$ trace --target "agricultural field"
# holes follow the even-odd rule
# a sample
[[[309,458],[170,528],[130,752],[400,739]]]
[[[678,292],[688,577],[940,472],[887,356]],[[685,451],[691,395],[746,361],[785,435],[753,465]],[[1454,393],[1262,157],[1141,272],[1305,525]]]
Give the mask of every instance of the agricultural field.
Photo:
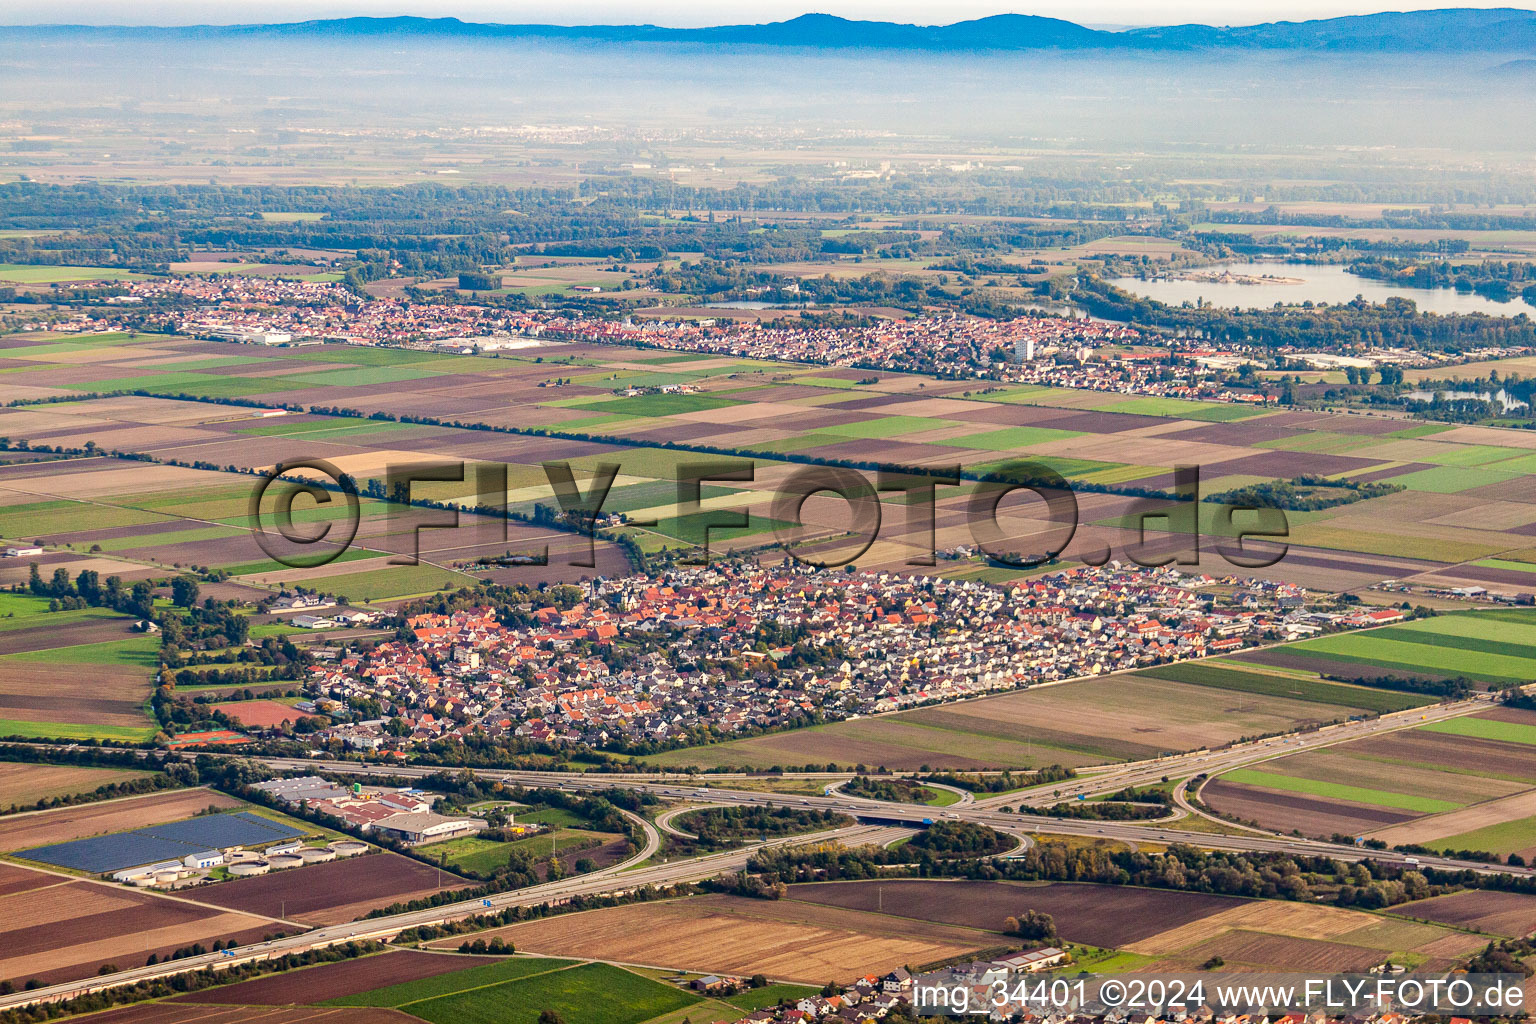
[[[301,1007],[211,1006],[164,1002],[138,1004],[102,1012],[92,1017],[92,1024],[247,1024],[258,1016],[262,1024],[403,1024],[412,1024],[416,1019],[397,1011],[387,1010]]]
[[[0,762],[0,809],[15,806],[29,806],[43,800],[90,792],[101,786],[128,782],[149,776],[154,773],[123,769],[41,764],[20,762]]]
[[[501,937],[525,952],[601,959],[693,971],[753,974],[820,984],[831,978],[846,981],[869,972],[883,972],[902,965],[928,963],[1003,944],[998,935],[972,928],[906,922],[898,918],[786,900],[767,902],[722,895],[708,895],[680,900],[589,911],[516,924],[484,933]],[[458,939],[431,944],[440,948],[457,948]]]
[[[1134,954],[1136,970],[1192,971],[1215,955],[1223,957],[1227,970],[1310,970],[1367,969],[1389,958],[1443,970],[1487,941],[1444,927],[1332,907],[1279,901],[1251,900],[1182,892],[1067,883],[1036,884],[891,880],[879,883],[841,882],[790,886],[790,899],[868,911],[877,908],[901,918],[998,929],[1002,918],[1031,909],[1051,914],[1066,940]]]
[[[1290,514],[1290,552],[1270,573],[1320,589],[1349,589],[1388,579],[1520,589],[1530,586],[1528,527],[1536,526],[1536,493],[1528,485],[1534,441],[1522,431],[1461,426],[1426,433],[1421,424],[1386,417],[1269,410],[1031,387],[976,393],[968,383],[886,373],[866,385],[857,371],[721,357],[676,359],[593,345],[549,343],[532,352],[485,357],[335,346],[279,350],[146,334],[0,341],[10,398],[116,393],[110,397],[0,410],[0,433],[40,443],[140,452],[164,460],[196,456],[212,464],[254,469],[300,455],[323,457],[362,480],[394,463],[446,458],[507,464],[513,506],[551,499],[538,462],[568,458],[581,475],[603,460],[621,463],[617,491],[654,485],[654,502],[638,509],[658,525],[634,528],[643,547],[677,547],[696,539],[675,526],[675,494],[665,494],[678,462],[702,458],[689,444],[735,449],[756,465],[755,479],[707,495],[711,507],[745,509],[763,523],[728,542],[745,545],[772,541],[768,501],[789,468],[780,455],[984,469],[1018,456],[1046,461],[1070,477],[1112,486],[1167,487],[1174,464],[1198,464],[1210,488],[1311,473],[1399,481],[1408,491],[1321,511]],[[162,475],[166,483],[114,488],[118,495],[161,493],[160,503],[93,492],[90,460],[71,460],[68,468],[9,467],[0,474],[19,474],[13,512],[0,511],[0,536],[44,532],[49,543],[141,563],[258,567],[264,557],[243,537],[245,484],[223,473],[137,465],[136,473]],[[1082,495],[1082,548],[1129,545],[1139,498],[1113,493]],[[388,600],[456,579],[408,578],[381,564],[352,567],[353,600]],[[450,571],[509,544],[469,537],[461,530],[424,532],[429,560]],[[302,406],[353,409],[357,415],[255,418],[250,411],[181,397],[268,398]],[[891,514],[861,565],[904,569],[917,539]],[[940,489],[938,546],[971,543],[963,514],[968,487]],[[812,534],[834,539],[847,527],[847,504],[830,498],[808,501],[803,517]],[[388,555],[404,541],[366,501],[359,543]],[[339,576],[337,563],[313,573],[240,573],[255,586]],[[696,393],[623,396],[616,388],[687,382]],[[483,429],[400,423],[373,415],[445,416]],[[1042,525],[1009,511],[1004,525],[1025,540]],[[513,549],[539,546],[540,532],[513,523]],[[194,490],[211,499],[196,521],[181,518]],[[506,433],[535,423],[556,436]],[[514,579],[527,568],[503,567],[494,576]],[[1497,676],[1514,665],[1490,662],[1486,673]],[[469,481],[449,497],[473,498]],[[439,497],[453,486],[433,485],[423,491]]]
[[[1499,709],[1281,757],[1220,775],[1203,787],[1202,796],[1215,809],[1284,833],[1294,830],[1326,838],[1336,833],[1380,839],[1392,845],[1411,844],[1446,850],[1479,850],[1504,856],[1536,854],[1536,762],[1530,757],[1530,745],[1536,741],[1536,712]]]
[[[567,871],[573,870],[576,859],[589,858],[600,866],[607,866],[622,859],[626,841],[623,836],[581,828],[558,827],[545,834],[504,842],[471,836],[434,843],[425,853],[440,859],[441,863],[450,870],[461,870],[490,875],[495,869],[505,866],[514,851],[523,851],[538,860],[547,860],[552,854],[558,857]],[[537,870],[544,872],[545,866],[540,864]]]
[[[162,956],[198,941],[207,944],[215,940],[256,941],[277,927],[268,918],[207,908],[185,900],[0,864],[0,979],[10,980],[18,987],[33,978],[48,982],[91,976],[105,963],[125,967],[141,965],[150,952]]]
[[[234,879],[197,889],[197,900],[232,910],[315,925],[329,925],[353,920],[374,909],[463,886],[468,883],[456,876],[391,852],[375,852],[363,856],[313,864],[254,877]]]
[[[543,1010],[554,1011],[570,1024],[635,1024],[701,1003],[701,996],[615,966],[560,959],[524,957],[494,959],[442,953],[392,952],[379,956],[306,970],[297,974],[298,984],[282,1002],[290,1004],[298,1001],[336,1007],[371,1007],[382,1015],[392,1010],[401,1011],[401,1019],[420,1019],[439,1024],[489,1021],[533,1024]],[[178,1001],[208,1003],[246,999],[259,1005],[285,993],[271,984],[282,979],[259,979],[225,989],[201,993]]]
[[[1363,688],[1334,686],[1322,682],[1290,681],[1266,688],[1260,685],[1267,677],[1230,670],[1216,670],[1224,684],[1185,682],[1163,676],[1187,667],[1176,666],[1147,673],[1124,674],[1020,691],[999,696],[663,753],[646,759],[661,766],[740,766],[753,768],[832,763],[910,770],[923,767],[962,769],[1036,767],[1052,764],[1074,766],[1151,757],[1167,752],[1218,746],[1244,736],[1294,730],[1305,725],[1336,721],[1381,704],[1383,693]]]
[[[1508,609],[1436,616],[1369,631],[1321,637],[1273,650],[1239,656],[1239,660],[1278,667],[1308,669],[1337,678],[1391,676],[1440,679],[1462,677],[1490,684],[1520,683],[1536,676],[1536,611]]]
[[[391,986],[404,986],[442,975],[479,969],[511,974],[508,961],[486,957],[434,954],[408,950],[392,950],[384,953],[262,977],[177,997],[174,1002],[182,1004],[237,1004],[267,1006],[318,1004],[328,1002],[346,1002],[356,1006],[381,1006],[361,994]],[[544,966],[540,961],[519,961],[523,964]]]
[[[1500,892],[1491,890],[1470,890],[1403,905],[1395,909],[1399,914],[1456,927],[1512,937],[1521,937],[1536,933],[1536,897],[1524,894]]]
[[[132,618],[99,608],[49,612],[47,600],[27,594],[0,594],[0,736],[146,740],[158,728],[145,709],[159,655],[157,639],[132,632]],[[76,693],[70,684],[79,677],[85,665],[94,681],[89,693]]]

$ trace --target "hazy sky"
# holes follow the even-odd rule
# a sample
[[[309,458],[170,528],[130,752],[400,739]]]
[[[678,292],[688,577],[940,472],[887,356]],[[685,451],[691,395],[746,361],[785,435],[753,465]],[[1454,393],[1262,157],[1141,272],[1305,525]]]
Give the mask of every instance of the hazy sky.
[[[1341,16],[1386,10],[1514,6],[1518,3],[1441,0],[1209,0],[1030,0],[1021,4],[983,0],[737,0],[733,4],[692,0],[246,0],[5,0],[0,5],[0,24],[49,23],[161,24],[273,22],[337,16],[414,14],[506,23],[648,23],[675,26],[734,24],[779,20],[812,11],[862,18],[938,25],[996,13],[1023,13],[1057,17],[1088,24],[1163,24],[1193,22],[1222,25]]]

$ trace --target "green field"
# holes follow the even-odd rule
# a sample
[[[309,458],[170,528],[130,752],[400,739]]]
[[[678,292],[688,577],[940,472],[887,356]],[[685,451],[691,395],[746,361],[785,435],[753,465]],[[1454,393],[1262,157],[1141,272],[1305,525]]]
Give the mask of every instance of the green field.
[[[379,384],[417,380],[452,371],[436,369],[418,364],[392,366],[384,365],[362,366],[349,366],[299,375],[285,376],[279,379],[285,382],[294,381],[303,386],[325,387],[330,386],[353,386]]]
[[[778,983],[754,989],[746,989],[734,995],[719,997],[721,1001],[748,1012],[762,1008],[775,1006],[782,1000],[796,1000],[817,994],[818,990],[813,987],[784,983]]]
[[[348,1006],[397,1007],[409,1003],[488,985],[496,985],[574,966],[580,961],[549,958],[516,957],[491,964],[481,964],[464,970],[399,984],[330,1000],[321,1005]]]
[[[30,620],[42,615],[57,615],[62,613],[49,613],[49,598],[27,594],[0,592],[0,619],[9,620],[0,624],[0,629],[34,625]],[[55,624],[60,620],[50,619],[48,624]]]
[[[542,1012],[552,1011],[568,1024],[634,1024],[696,1004],[701,997],[610,965],[590,963],[575,967],[531,972],[513,980],[468,979],[474,970],[454,973],[395,988],[449,988],[437,995],[387,1003],[337,1004],[394,1006],[433,1024],[535,1024]]]
[[[273,560],[261,560],[250,562],[220,566],[232,576],[247,575],[270,572],[293,571],[290,567]],[[388,553],[355,546],[351,546],[326,564],[380,557]],[[305,553],[319,555],[319,551]]]
[[[0,538],[35,538],[41,536],[57,536],[70,533],[164,522],[172,516],[145,510],[64,499],[10,505],[0,512]]]
[[[1272,789],[1428,814],[1457,809],[1464,805],[1453,802],[1286,775],[1254,769],[1238,769],[1219,775],[1222,780]]]
[[[537,858],[548,858],[552,849],[557,853],[595,841],[600,843],[615,839],[617,835],[560,827],[551,833],[505,842],[472,837],[453,839],[433,845],[424,852],[434,853],[445,858],[443,866],[453,869],[488,874],[505,865],[514,851],[523,851]]]
[[[67,740],[110,739],[141,742],[152,738],[158,730],[158,724],[141,728],[92,724],[60,723],[41,721],[0,719],[0,736],[14,736],[32,739],[62,739]]]
[[[819,427],[820,432],[844,439],[882,439],[924,431],[963,426],[961,422],[906,415],[890,415],[847,424]]]
[[[612,398],[597,398],[570,404],[570,408],[587,409],[606,414],[633,416],[662,417],[683,413],[696,412],[735,406],[742,403],[734,400],[699,394],[657,394]]]
[[[1419,727],[1423,731],[1536,746],[1536,726],[1472,717],[1459,717],[1444,721],[1427,724]]]
[[[41,284],[104,280],[114,281],[143,279],[146,275],[112,268],[81,266],[35,265],[0,264],[0,281],[21,284]]]
[[[1285,649],[1290,653],[1413,672],[1434,671],[1489,680],[1528,680],[1536,677],[1536,641],[1536,630],[1528,616],[1517,620],[1487,621],[1481,614],[1442,616],[1378,630],[1333,635],[1305,641]]]
[[[423,563],[415,566],[397,566],[298,581],[318,588],[325,592],[345,597],[352,602],[363,602],[389,599],[428,593],[441,589],[451,589],[475,584],[474,578],[458,572]]]
[[[1447,836],[1424,844],[1443,852],[1465,850],[1478,850],[1505,856],[1536,846],[1536,817],[1528,817],[1500,823],[1456,835]]]
[[[1213,422],[1228,422],[1246,419],[1267,414],[1275,410],[1251,405],[1227,403],[1210,403],[1171,398],[1149,397],[1127,399],[1098,407],[1101,411],[1156,416],[1162,416]]]
[[[1520,478],[1521,474],[1485,468],[1450,466],[1442,466],[1393,477],[1390,482],[1415,490],[1433,493],[1450,494]]]
[[[946,446],[1003,452],[1026,449],[1045,443],[1082,436],[1082,432],[1078,431],[1040,427],[1022,427],[1011,427],[971,434],[932,443]]]
[[[152,671],[160,664],[160,645],[157,636],[139,635],[128,639],[45,649],[4,655],[3,660],[21,662],[37,662],[61,664],[135,666]]]

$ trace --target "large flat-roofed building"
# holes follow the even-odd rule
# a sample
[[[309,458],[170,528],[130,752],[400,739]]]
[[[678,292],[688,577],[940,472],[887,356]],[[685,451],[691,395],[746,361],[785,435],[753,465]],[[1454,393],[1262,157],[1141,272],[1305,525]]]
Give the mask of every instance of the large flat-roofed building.
[[[485,828],[487,823],[483,819],[449,817],[430,811],[416,811],[399,813],[379,820],[372,826],[377,833],[414,844],[437,841],[477,832]]]

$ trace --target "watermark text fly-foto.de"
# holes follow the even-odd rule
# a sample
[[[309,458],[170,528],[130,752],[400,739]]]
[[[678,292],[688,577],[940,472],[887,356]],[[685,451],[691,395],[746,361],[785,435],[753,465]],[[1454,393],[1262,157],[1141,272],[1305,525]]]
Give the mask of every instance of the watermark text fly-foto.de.
[[[906,562],[914,566],[937,564],[937,509],[945,488],[958,487],[965,478],[960,467],[879,467],[869,472],[845,466],[800,465],[774,484],[769,514],[774,544],[803,564],[832,569],[854,563],[881,535],[884,517],[882,493],[896,496],[891,504],[905,506],[904,540],[920,547]],[[1145,567],[1200,564],[1205,531],[1219,556],[1235,567],[1250,569],[1272,566],[1286,555],[1289,526],[1284,510],[1270,505],[1210,503],[1211,521],[1202,525],[1199,466],[1177,466],[1171,491],[1137,496],[1116,521],[1129,535],[1123,557]],[[963,506],[963,520],[977,552],[999,564],[1026,569],[1057,561],[1076,536],[1081,510],[1073,486],[1047,463],[1018,460],[988,467],[986,475],[973,481]],[[360,492],[354,479],[324,459],[306,458],[282,462],[263,474],[250,496],[248,512],[256,540],[268,557],[293,568],[314,568],[340,557],[356,538],[361,515]],[[421,530],[460,529],[462,512],[473,513],[477,529],[497,531],[479,540],[506,542],[510,509],[507,465],[444,460],[390,465],[381,481],[370,482],[370,496],[386,500],[412,542],[411,551],[391,557],[391,564],[412,565],[419,563]],[[676,524],[683,535],[700,538],[688,560],[693,564],[709,563],[712,532],[751,530],[754,514],[748,509],[707,508],[703,497],[706,484],[752,483],[758,466],[750,459],[712,459],[676,463]],[[609,516],[604,507],[623,463],[603,462],[590,467],[584,486],[569,462],[548,460],[541,465],[562,525],[588,540],[568,555],[572,566],[593,567],[598,526]],[[849,510],[845,537],[829,552],[824,541],[801,537],[805,502],[821,494],[842,500]],[[1011,543],[998,517],[1004,501],[1016,496],[1029,502],[1028,519],[1045,524],[1026,552]],[[476,500],[471,508],[420,500],[416,486],[431,483],[473,483]],[[295,503],[301,496],[319,507],[343,502],[336,514],[301,527],[295,523]],[[1076,562],[1103,566],[1115,555],[1107,543],[1073,553]],[[549,565],[548,546],[518,556],[518,564]],[[657,523],[625,516],[623,523],[641,528]],[[1148,533],[1163,534],[1155,544]]]

